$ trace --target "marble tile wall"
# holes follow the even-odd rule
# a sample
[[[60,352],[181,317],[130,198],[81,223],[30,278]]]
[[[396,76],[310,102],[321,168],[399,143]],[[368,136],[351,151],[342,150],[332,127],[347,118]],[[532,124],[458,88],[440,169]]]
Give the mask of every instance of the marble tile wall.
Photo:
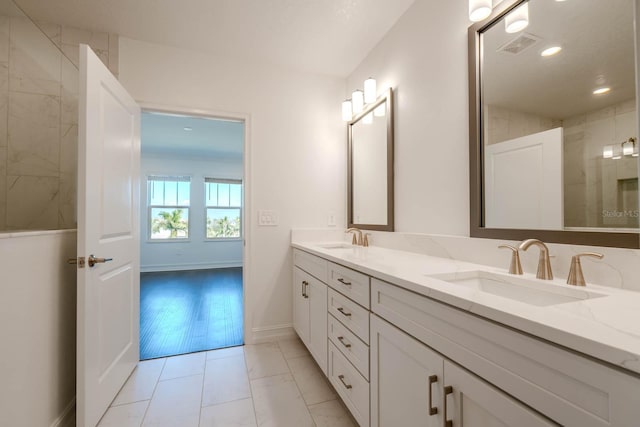
[[[486,134],[485,139],[489,145],[532,134],[555,128],[561,126],[561,121],[557,119],[542,117],[533,114],[525,113],[496,106],[486,106],[485,123]]]
[[[117,36],[42,22],[34,23],[25,16],[0,16],[0,231],[56,229],[76,228],[78,113],[78,47],[80,43],[89,44],[106,65],[117,75],[118,67]]]

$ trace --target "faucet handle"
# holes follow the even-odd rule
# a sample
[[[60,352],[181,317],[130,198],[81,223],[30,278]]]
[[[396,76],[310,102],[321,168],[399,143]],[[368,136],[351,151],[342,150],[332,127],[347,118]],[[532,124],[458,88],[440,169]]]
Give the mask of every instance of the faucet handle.
[[[353,232],[352,242],[352,245],[361,245],[362,233],[358,228],[352,227],[353,228],[349,228],[344,232],[347,233]]]
[[[523,273],[519,255],[519,249],[513,246],[509,245],[499,245],[497,248],[508,249],[512,250],[512,255],[509,270],[509,274],[522,275]]]
[[[372,235],[371,233],[364,233],[363,241],[363,245],[364,247],[368,247],[369,245],[369,236],[373,236]]]
[[[586,284],[582,270],[580,258],[584,256],[593,257],[601,259],[605,256],[600,253],[590,252],[586,252],[577,254],[572,257],[571,262],[569,274],[566,283],[570,285],[577,286],[586,286]]]

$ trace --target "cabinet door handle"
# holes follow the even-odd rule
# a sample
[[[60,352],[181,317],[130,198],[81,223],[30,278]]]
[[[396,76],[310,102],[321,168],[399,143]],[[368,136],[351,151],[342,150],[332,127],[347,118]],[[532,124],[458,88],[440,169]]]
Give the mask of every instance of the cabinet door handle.
[[[347,317],[349,317],[353,314],[346,312],[345,311],[343,307],[340,307],[336,309],[342,314]]]
[[[351,389],[352,387],[352,385],[346,383],[344,379],[345,378],[344,375],[339,375],[338,377],[339,379],[345,387],[347,389]]]
[[[351,347],[351,344],[345,342],[345,341],[344,337],[341,336],[337,337],[337,338],[344,347],[349,348]]]
[[[307,293],[308,282],[307,281],[303,281],[302,284],[302,296],[305,298],[309,298],[308,294]]]
[[[447,409],[447,396],[453,394],[453,390],[452,386],[445,386],[444,389],[444,401],[443,405],[444,411],[443,409],[444,414],[443,419],[443,426],[446,427],[453,427],[453,422],[452,420],[448,420]]]
[[[433,402],[432,395],[433,384],[437,382],[439,380],[438,379],[437,375],[432,375],[428,377],[429,397],[428,403],[429,405],[429,414],[430,416],[435,415],[438,413],[438,408],[433,406]]]
[[[351,282],[347,282],[342,278],[338,278],[337,281],[347,286],[351,286]]]

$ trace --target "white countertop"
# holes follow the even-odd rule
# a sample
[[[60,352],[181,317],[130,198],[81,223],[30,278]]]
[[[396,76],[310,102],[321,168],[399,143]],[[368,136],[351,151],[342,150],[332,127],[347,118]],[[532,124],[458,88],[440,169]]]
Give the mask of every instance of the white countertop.
[[[551,286],[560,293],[568,287],[563,280],[543,281],[530,274],[522,276],[508,276],[506,270],[466,262],[377,247],[327,248],[329,242],[293,242],[292,246],[422,295],[519,330],[636,373],[640,375],[640,293],[593,285],[582,288],[571,287],[572,292],[577,289],[596,292],[607,296],[545,306],[537,306],[484,292],[448,283],[429,276],[440,274],[480,270],[504,274],[507,280],[511,277],[524,278],[541,283],[540,287]],[[345,242],[335,242],[337,246]]]

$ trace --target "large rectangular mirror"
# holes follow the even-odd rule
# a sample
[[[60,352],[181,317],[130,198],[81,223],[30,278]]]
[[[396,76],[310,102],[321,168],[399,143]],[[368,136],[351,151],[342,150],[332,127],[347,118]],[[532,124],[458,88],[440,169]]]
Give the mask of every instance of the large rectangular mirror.
[[[636,248],[640,247],[639,234],[638,164],[638,117],[636,105],[635,0],[527,0],[505,0],[495,7],[492,17],[469,28],[471,211],[471,236],[478,237],[520,239],[533,237],[552,242]]]
[[[348,124],[348,226],[363,229],[383,231],[394,231],[393,162],[393,93],[390,89],[373,103],[369,105]]]

